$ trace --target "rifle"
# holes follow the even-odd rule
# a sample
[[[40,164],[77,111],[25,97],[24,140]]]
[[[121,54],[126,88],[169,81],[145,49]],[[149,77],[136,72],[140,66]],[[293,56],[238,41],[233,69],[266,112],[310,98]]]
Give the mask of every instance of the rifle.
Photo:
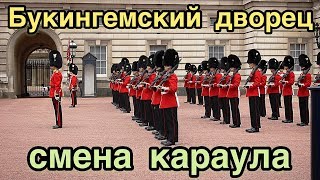
[[[226,81],[226,85],[232,84],[231,83],[235,75],[236,74],[237,74],[240,69],[241,68],[237,68],[235,72],[233,74],[229,79],[227,83]]]
[[[269,86],[271,82],[274,82],[275,78],[275,77],[280,69],[283,63],[283,62],[282,60],[281,65],[280,63],[278,67],[272,74],[272,75],[268,80],[267,85]]]
[[[318,73],[315,78],[315,79],[314,83],[318,83],[316,82],[320,81],[320,74]]]
[[[303,79],[304,81],[304,79],[306,75],[310,70],[311,67],[307,68],[309,69],[303,70],[303,71],[301,75],[299,77],[296,83],[294,84],[297,86],[299,86],[299,84]]]
[[[145,81],[149,78],[150,75],[156,71],[156,68],[153,68],[151,72],[148,72],[146,76],[137,84],[141,84],[146,82]]]
[[[284,79],[285,81],[285,78],[289,75],[292,70],[293,70],[294,66],[292,66],[282,77],[280,81],[281,83]]]
[[[224,72],[224,75],[220,80],[218,84],[221,85],[221,83],[225,80],[226,80],[227,77],[231,70],[230,68],[225,74]]]
[[[261,60],[256,67],[252,69],[252,70],[245,83],[244,87],[248,86],[247,85],[251,80],[251,79],[255,73],[258,69],[261,62]]]
[[[159,84],[158,87],[162,86],[164,82],[166,82],[168,79],[174,72],[178,67],[179,63],[180,63],[182,58],[180,58],[179,62],[171,69],[165,73],[162,77],[162,79]]]
[[[154,87],[155,85],[161,78],[164,74],[166,72],[162,71],[164,72],[159,72],[159,73],[154,80],[150,85],[150,87]]]

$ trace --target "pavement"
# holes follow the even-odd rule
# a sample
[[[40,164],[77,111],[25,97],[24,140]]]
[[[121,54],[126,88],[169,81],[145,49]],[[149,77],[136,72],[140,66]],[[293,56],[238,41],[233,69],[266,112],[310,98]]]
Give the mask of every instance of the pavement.
[[[131,120],[131,114],[124,114],[115,108],[111,103],[111,98],[79,98],[77,108],[69,108],[70,98],[62,98],[63,120],[63,129],[54,130],[50,127],[55,123],[51,100],[47,98],[0,99],[0,160],[0,179],[119,179],[190,179],[188,171],[150,171],[148,165],[149,161],[149,147],[162,147],[159,141],[155,139],[151,133],[146,131]],[[241,177],[236,179],[283,180],[299,180],[310,179],[311,170],[310,166],[310,126],[304,127],[299,127],[295,125],[300,121],[298,103],[294,99],[294,124],[283,124],[281,121],[284,116],[284,108],[281,109],[281,117],[279,121],[272,121],[262,118],[261,123],[261,132],[254,134],[245,133],[245,128],[250,128],[250,120],[248,100],[243,96],[240,100],[240,107],[242,124],[241,128],[233,129],[219,123],[199,118],[204,114],[204,107],[196,105],[184,104],[186,97],[179,97],[180,105],[178,110],[179,130],[179,141],[177,146],[204,146],[211,150],[217,146],[234,147],[239,147],[247,146],[251,147],[262,146],[272,147],[284,146],[290,149],[292,154],[292,171],[264,171],[260,169],[256,171],[250,171],[246,169]],[[45,170],[37,172],[30,169],[27,162],[27,155],[30,149],[35,146],[41,146],[45,147],[56,146],[61,147],[65,146],[76,147],[83,146],[92,147],[96,146],[103,147],[113,147],[126,146],[133,150],[134,171],[96,171],[90,170],[82,172],[76,170],[70,171],[53,171]],[[228,171],[216,171],[209,169],[201,173],[197,179],[232,179]],[[267,116],[271,114],[269,102],[267,98]]]

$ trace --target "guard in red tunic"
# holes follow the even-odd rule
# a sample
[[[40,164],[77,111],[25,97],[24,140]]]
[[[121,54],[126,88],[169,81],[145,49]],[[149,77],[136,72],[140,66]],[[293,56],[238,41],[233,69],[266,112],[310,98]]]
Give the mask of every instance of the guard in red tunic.
[[[127,86],[130,82],[131,78],[130,79],[131,69],[131,65],[129,63],[124,65],[122,81],[120,81],[120,89],[119,91],[121,99],[123,106],[121,110],[124,112],[122,113],[130,113],[131,109],[129,98],[128,93],[129,95],[129,92],[127,88]]]
[[[212,117],[209,119],[215,121],[220,121],[221,114],[220,109],[219,99],[218,97],[219,93],[219,89],[218,84],[222,76],[219,72],[220,63],[219,62],[214,56],[213,58],[209,58],[208,63],[210,70],[211,77],[209,81],[209,88],[210,86],[209,93],[210,111],[209,113],[210,115],[212,110]]]
[[[141,101],[141,96],[143,89],[143,85],[139,83],[144,79],[144,78],[147,72],[146,69],[146,62],[148,58],[144,55],[141,55],[139,58],[138,62],[137,66],[138,65],[139,74],[140,78],[136,86],[133,87],[135,88],[137,93],[136,92],[137,103],[139,110],[139,120],[135,121],[138,123],[140,123],[145,122],[144,118],[145,118],[144,104],[142,100]]]
[[[259,66],[259,70],[261,73],[262,74],[259,88],[260,98],[259,97],[260,103],[260,115],[261,117],[265,117],[266,115],[266,107],[265,103],[266,87],[266,82],[267,78],[266,74],[267,68],[267,62],[265,60],[261,60]]]
[[[190,63],[186,63],[185,66],[186,73],[187,73],[184,78],[184,86],[186,90],[187,96],[187,101],[183,103],[190,103],[191,101],[191,100],[189,92],[189,83],[187,83],[191,80],[192,76],[192,73],[190,72],[191,70],[191,65]]]
[[[62,91],[61,87],[62,79],[62,75],[60,71],[59,70],[62,66],[62,57],[59,51],[53,50],[49,53],[50,67],[53,72],[50,81],[50,87],[49,96],[52,100],[53,105],[55,113],[56,121],[56,125],[52,128],[55,129],[62,128],[62,114],[61,103]]]
[[[296,124],[299,126],[307,126],[309,123],[309,104],[308,102],[310,93],[309,95],[309,92],[308,87],[312,86],[311,85],[311,74],[309,73],[310,67],[311,69],[312,64],[308,56],[304,54],[301,54],[299,57],[299,64],[301,67],[302,73],[298,79],[297,83],[296,84],[299,88],[298,92],[299,102],[300,115],[301,123]]]
[[[112,100],[111,104],[115,105],[116,107],[116,97],[115,97],[116,95],[114,87],[115,85],[114,80],[115,80],[117,75],[116,74],[116,68],[117,64],[113,64],[111,68],[112,75],[111,76],[109,79],[110,80],[109,87],[111,89],[112,93]]]
[[[167,135],[167,140],[160,143],[165,146],[169,146],[174,145],[177,141],[178,143],[178,122],[177,111],[178,105],[177,94],[176,94],[178,87],[178,79],[176,74],[174,73],[170,73],[167,78],[164,82],[161,87],[162,92],[160,104],[160,109],[164,110],[163,111],[163,116],[166,126],[165,124]],[[177,65],[178,65],[179,61],[179,57],[177,52],[173,49],[168,49],[165,53],[163,58],[163,62],[164,68],[166,73],[169,73],[172,68]]]
[[[198,98],[198,104],[196,105],[203,105],[202,87],[201,85],[203,81],[204,78],[203,71],[201,63],[198,67],[198,74],[196,78],[196,87]]]
[[[132,65],[131,72],[132,70],[133,76],[133,77],[130,82],[127,86],[127,87],[129,90],[129,96],[132,97],[133,100],[134,114],[132,117],[132,120],[137,120],[139,119],[138,110],[138,106],[136,100],[136,91],[133,87],[137,84],[137,82],[139,79],[139,74],[137,64],[139,62],[135,61],[134,61]]]
[[[205,115],[203,116],[200,117],[202,118],[210,118],[211,114],[211,109],[209,93],[209,85],[210,77],[211,77],[209,72],[208,65],[208,61],[202,61],[202,66],[203,72],[205,76],[201,85],[202,87],[202,95],[204,98]]]
[[[241,80],[241,76],[239,72],[238,72],[241,68],[241,62],[239,58],[235,55],[232,55],[232,54],[228,56],[228,62],[230,67],[230,71],[232,74],[228,80],[227,84],[226,82],[228,88],[227,97],[229,99],[231,108],[233,124],[228,127],[235,128],[239,128],[241,124],[240,114],[239,107],[239,99],[240,93],[239,88]]]
[[[249,99],[250,116],[251,120],[251,127],[250,129],[246,129],[246,132],[251,133],[259,132],[259,128],[261,128],[260,122],[259,101],[259,89],[261,78],[261,73],[258,69],[258,65],[261,60],[261,58],[260,54],[257,50],[253,49],[248,52],[248,58],[247,62],[252,69],[253,69],[249,76],[247,80],[248,82],[245,86],[247,89],[246,95]]]
[[[197,67],[194,65],[192,65],[191,68],[191,78],[188,82],[189,86],[189,95],[191,100],[190,104],[196,104],[196,79]]]
[[[292,123],[293,121],[293,115],[292,98],[293,92],[292,85],[294,84],[295,80],[295,75],[292,70],[293,70],[294,66],[294,61],[293,57],[289,56],[286,56],[284,59],[283,64],[285,71],[286,71],[282,78],[280,82],[283,84],[283,89],[282,94],[284,98],[285,112],[285,117],[286,119],[281,122],[285,123]]]
[[[147,73],[144,81],[140,82],[143,86],[143,90],[141,96],[141,100],[142,100],[144,104],[144,108],[145,120],[142,124],[144,126],[149,126],[145,128],[148,131],[154,130],[155,129],[154,120],[154,116],[152,107],[151,102],[153,92],[150,85],[154,80],[156,76],[155,67],[154,63],[153,65],[153,60],[154,54],[150,55],[146,62],[147,69],[146,67]]]
[[[281,79],[284,74],[283,70],[284,71],[283,61],[279,61],[280,68],[278,74],[280,75]],[[279,108],[282,108],[281,102],[281,98],[283,89],[283,85],[281,82],[279,87],[280,87],[279,103]]]
[[[227,96],[228,89],[226,83],[230,77],[229,74],[229,69],[228,58],[226,57],[222,57],[220,66],[221,72],[221,76],[222,76],[217,84],[214,84],[214,86],[218,86],[219,88],[219,92],[218,97],[219,101],[219,105],[222,110],[223,116],[223,122],[219,123],[222,124],[230,124],[230,105]]]
[[[68,107],[72,108],[76,106],[74,105],[77,105],[77,94],[78,80],[77,78],[78,68],[75,64],[71,63],[69,67],[70,75],[69,89],[71,97],[72,103],[71,101],[71,106]]]
[[[279,99],[280,93],[280,81],[281,77],[278,73],[277,71],[279,68],[279,62],[275,59],[273,58],[268,61],[268,67],[270,70],[272,74],[268,81],[267,88],[267,92],[269,95],[270,104],[272,112],[271,117],[268,117],[268,119],[273,120],[278,120],[278,117],[280,117],[279,108],[279,103],[280,97]]]
[[[319,71],[315,78],[314,83],[315,86],[320,86],[320,74]],[[317,65],[319,65],[320,67],[320,51],[317,56],[317,63],[316,61]]]
[[[156,139],[161,140],[165,140],[167,135],[166,132],[165,125],[163,117],[163,112],[159,108],[161,100],[161,90],[155,87],[159,85],[159,84],[162,79],[164,68],[162,64],[162,58],[164,54],[163,50],[156,52],[153,59],[153,64],[155,65],[156,71],[156,77],[150,86],[153,91],[151,102],[153,109],[153,115],[156,132],[155,130],[153,133],[154,134]]]

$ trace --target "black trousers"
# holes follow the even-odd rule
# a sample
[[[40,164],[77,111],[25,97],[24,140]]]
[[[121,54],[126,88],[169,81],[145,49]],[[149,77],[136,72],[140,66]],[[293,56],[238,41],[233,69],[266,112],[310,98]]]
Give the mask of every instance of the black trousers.
[[[167,109],[163,109],[164,118],[166,125],[167,136],[167,140],[171,142],[178,142],[178,125],[177,108],[165,108]]]
[[[202,88],[198,88],[197,91],[198,99],[198,103],[201,105],[203,105],[203,96],[201,95],[202,93]]]
[[[216,119],[220,120],[221,116],[221,114],[220,110],[222,105],[220,104],[223,103],[219,101],[221,100],[217,97],[219,96],[213,96],[211,97],[210,98],[210,104],[212,105],[210,105],[212,112],[213,117]],[[228,105],[229,106],[229,102]],[[229,109],[231,108],[227,108]],[[229,116],[230,118],[230,115]],[[229,121],[230,123],[230,120]]]
[[[121,101],[121,107],[125,109],[128,113],[129,112],[131,111],[130,102],[129,98],[128,93],[120,93]]]
[[[284,96],[284,100],[285,112],[285,116],[286,120],[293,120],[293,114],[292,99],[292,95],[288,95],[290,96]]]
[[[72,91],[71,89],[70,94],[71,92],[71,97],[72,103],[71,104],[74,108],[76,104],[77,106],[77,93],[76,95],[77,91]]]
[[[226,98],[219,98],[219,102],[221,103],[219,103],[222,110],[224,121],[226,124],[230,124],[230,107],[228,98],[224,97]]]
[[[55,113],[56,125],[60,127],[62,127],[62,113],[61,102],[57,101],[53,96],[52,101],[52,102],[54,109]]]
[[[189,93],[189,88],[186,87],[187,98],[187,102],[191,102],[190,91]]]
[[[189,88],[189,94],[191,101],[192,104],[196,104],[196,89],[194,88]]]
[[[140,99],[140,109],[139,107],[140,111],[140,119],[144,124],[146,122],[145,117],[146,119],[145,114],[145,110],[144,105],[145,105],[144,101]]]
[[[307,124],[309,124],[309,110],[308,103],[309,97],[299,97],[299,106],[300,112],[301,122]]]
[[[270,116],[275,117],[277,118],[280,117],[279,108],[279,98],[280,94],[276,94],[277,93],[273,94],[269,94],[270,104],[272,112],[272,115]]]
[[[159,105],[152,105],[153,111],[154,126],[157,131],[162,135],[164,134],[164,128],[162,116],[162,113],[159,108]]]
[[[112,91],[112,102],[115,103],[115,94],[113,88]]]
[[[148,123],[148,124],[150,127],[153,123],[152,111],[151,100],[141,100],[142,108],[142,118],[143,116],[142,121],[144,123]]]
[[[133,101],[134,115],[135,117],[139,117],[138,112],[138,105],[137,101],[136,96],[132,96]]]
[[[141,105],[142,107],[141,103],[142,104],[140,99],[136,98],[137,113],[137,116],[140,120],[141,122],[143,117],[142,116],[142,111],[141,110],[142,108]]]
[[[241,125],[240,113],[239,108],[239,98],[231,98],[229,99],[231,108],[233,123],[234,125],[239,126]]]
[[[205,116],[210,117],[211,115],[211,108],[210,97],[208,96],[204,96],[205,110]]]
[[[266,115],[266,111],[265,98],[265,94],[260,94],[260,98],[259,96],[260,102],[260,106],[259,104],[260,110],[260,115],[261,117],[265,117]]]
[[[261,128],[260,119],[260,114],[259,110],[260,112],[259,103],[259,97],[257,96],[252,96],[254,97],[249,97],[249,106],[250,110],[251,126],[256,129]]]
[[[118,91],[114,91],[115,98],[115,102],[118,107],[119,105],[119,98],[120,100],[119,96],[119,92]]]

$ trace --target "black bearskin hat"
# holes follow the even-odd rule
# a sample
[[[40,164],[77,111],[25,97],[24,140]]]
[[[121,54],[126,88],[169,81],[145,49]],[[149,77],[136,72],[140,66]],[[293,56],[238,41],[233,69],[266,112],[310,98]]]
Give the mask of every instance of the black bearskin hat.
[[[294,58],[293,57],[289,55],[290,56],[286,56],[283,61],[283,66],[285,66],[289,68],[290,68],[294,66]]]
[[[208,67],[208,61],[203,61],[201,62],[202,70],[209,70]]]
[[[279,61],[279,63],[280,69],[284,69],[283,61]]]
[[[299,66],[304,67],[306,69],[310,68],[312,65],[312,64],[308,56],[304,54],[301,54],[299,57]]]
[[[260,52],[255,49],[251,49],[248,53],[248,58],[247,63],[252,63],[258,65],[261,59],[261,57]]]
[[[50,51],[49,56],[50,66],[53,66],[59,69],[62,67],[62,57],[59,51],[55,50],[51,50],[53,51]]]
[[[222,57],[221,60],[220,65],[220,69],[224,69],[224,70],[228,71],[230,67],[228,62],[228,58],[226,57]]]
[[[179,56],[176,50],[172,49],[167,49],[165,52],[162,63],[164,67],[165,66],[169,66],[173,67],[179,63]]]
[[[204,71],[203,70],[201,63],[199,66],[198,64],[198,71],[200,72]]]
[[[241,62],[238,56],[231,54],[228,56],[228,61],[230,68],[241,68],[242,63]]]
[[[126,64],[124,67],[124,71],[128,72],[126,73],[130,75],[131,73],[131,65],[130,64]]]
[[[113,64],[111,68],[111,72],[116,71],[117,71],[117,64]]]
[[[163,50],[159,50],[161,51],[158,51],[154,54],[153,63],[156,67],[163,67],[162,63],[162,59],[164,55],[164,51]]]
[[[198,72],[197,71],[197,67],[194,65],[191,66],[191,71],[194,73]]]
[[[130,70],[134,71],[138,71],[138,61],[134,61],[132,64],[132,69]]]
[[[69,71],[76,75],[77,75],[78,71],[78,67],[74,64],[72,62],[69,66]]]
[[[129,60],[128,59],[124,57],[125,58],[122,58],[121,62],[122,66],[123,66],[127,64],[129,64]]]
[[[146,68],[146,64],[148,59],[149,58],[144,55],[141,55],[138,62],[138,68],[141,68],[145,69]]]
[[[208,63],[208,68],[219,68],[219,64],[220,64],[218,60],[214,57],[213,58],[209,58]]]
[[[267,65],[267,61],[263,60],[261,60],[258,66],[258,68],[262,69],[263,71],[266,65]]]
[[[191,63],[186,63],[185,66],[185,70],[191,70]]]
[[[317,63],[316,61],[317,65],[320,65],[320,51],[317,55]]]
[[[115,66],[115,71],[118,72],[121,70],[121,65],[119,64],[114,64]]]
[[[268,68],[271,69],[276,69],[274,70],[278,69],[279,65],[279,63],[275,58],[271,58],[268,62]]]
[[[146,66],[150,66],[152,68],[156,67],[155,66],[153,62],[154,56],[154,54],[153,54],[151,55],[150,55],[147,61]]]

